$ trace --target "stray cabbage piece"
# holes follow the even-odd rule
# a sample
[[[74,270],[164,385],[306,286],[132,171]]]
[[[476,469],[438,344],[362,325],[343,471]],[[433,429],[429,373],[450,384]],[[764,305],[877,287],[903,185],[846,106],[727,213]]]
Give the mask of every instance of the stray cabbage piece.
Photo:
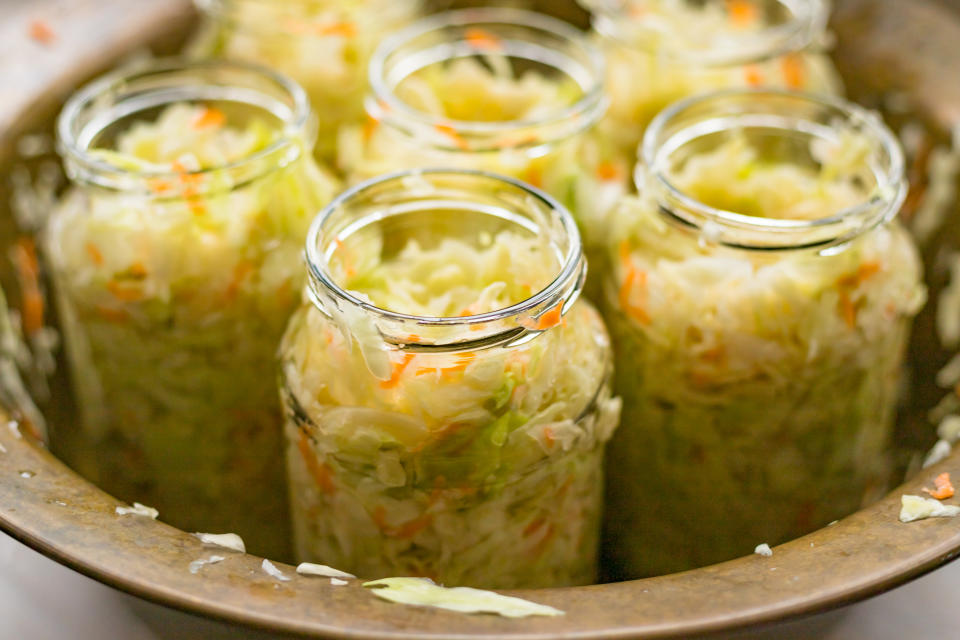
[[[593,16],[593,29],[607,56],[606,85],[610,94],[609,114],[596,129],[597,135],[632,160],[644,131],[656,114],[682,98],[721,89],[770,87],[818,93],[840,94],[842,90],[841,78],[821,49],[828,9],[822,0],[736,0],[578,0]]]
[[[303,575],[337,578],[341,578],[356,579],[355,575],[324,565],[304,562],[299,564],[296,568],[297,573]]]
[[[191,574],[197,574],[204,566],[218,563],[223,561],[226,557],[217,555],[212,555],[206,558],[195,560],[190,563],[188,569]]]
[[[901,502],[901,510],[899,516],[899,520],[904,523],[935,517],[955,517],[960,514],[960,507],[952,505],[945,505],[935,499],[912,495],[902,495]]]
[[[910,322],[926,300],[918,253],[909,236],[894,219],[904,185],[895,140],[875,116],[853,105],[824,97],[729,91],[692,99],[669,110],[648,131],[637,179],[641,195],[625,198],[616,212],[607,251],[604,312],[615,346],[618,394],[624,401],[622,425],[608,448],[607,528],[614,554],[631,578],[688,569],[748,554],[748,540],[762,539],[777,545],[852,512],[883,494],[889,472],[887,456]],[[797,118],[806,125],[811,112],[819,115],[809,123],[831,132],[821,138],[755,123],[762,116]],[[852,206],[866,203],[869,219]]]
[[[261,566],[263,571],[272,577],[282,582],[290,581],[292,579],[279,569],[268,559],[263,559]]]
[[[769,545],[765,543],[756,546],[753,553],[766,557],[771,557],[773,554],[773,552]]]
[[[600,316],[586,301],[576,300],[583,266],[570,238],[576,231],[570,215],[530,197],[527,188],[480,174],[439,171],[378,180],[342,203],[335,201],[307,245],[311,269],[329,275],[311,281],[311,298],[292,319],[281,348],[282,394],[287,411],[288,460],[298,558],[323,561],[362,576],[429,575],[449,585],[466,584],[494,588],[586,584],[595,581],[603,448],[616,425],[620,403],[608,394],[609,345]],[[390,320],[398,312],[412,318],[399,326]],[[488,213],[503,210],[524,225]],[[540,304],[528,302],[541,291]]]
[[[924,459],[922,464],[922,468],[928,468],[944,460],[949,456],[952,449],[951,443],[949,441],[941,439],[936,442]]]
[[[198,533],[192,534],[199,539],[203,544],[217,546],[233,550],[242,553],[246,552],[245,544],[242,538],[236,534],[232,533],[220,534]]]
[[[289,525],[282,454],[282,414],[272,385],[264,383],[289,314],[296,308],[304,278],[300,254],[310,218],[331,196],[336,184],[309,155],[309,105],[301,89],[268,71],[232,63],[213,62],[191,65],[168,62],[106,76],[74,96],[60,118],[61,147],[74,186],[51,217],[43,242],[50,263],[82,427],[58,436],[73,468],[114,495],[157,505],[169,523],[188,531],[236,531],[257,554],[289,557]],[[205,84],[212,68],[235,85]]]
[[[155,520],[159,515],[159,510],[146,506],[137,502],[133,502],[133,507],[116,506],[115,513],[122,516],[127,515],[133,515],[147,517]]]
[[[316,153],[326,161],[334,160],[337,132],[343,126],[362,123],[364,117],[363,98],[368,86],[367,66],[375,47],[390,33],[406,25],[418,16],[422,9],[420,0],[332,0],[284,2],[265,2],[261,0],[198,0],[207,19],[187,52],[203,57],[216,57],[260,63],[289,75],[303,86],[320,116]]]
[[[439,586],[426,578],[398,577],[378,580],[364,583],[363,587],[371,589],[376,596],[389,601],[404,604],[431,607],[465,613],[488,613],[510,618],[520,618],[534,616],[561,616],[565,613],[558,609],[519,598],[498,594],[494,592],[465,587],[448,588]]]

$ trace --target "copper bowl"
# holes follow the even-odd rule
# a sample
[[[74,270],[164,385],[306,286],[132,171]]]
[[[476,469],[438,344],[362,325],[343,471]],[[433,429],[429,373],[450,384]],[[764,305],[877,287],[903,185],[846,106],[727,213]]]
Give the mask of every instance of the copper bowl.
[[[325,580],[299,578],[281,584],[261,571],[259,557],[236,554],[194,576],[188,564],[208,553],[194,536],[147,518],[116,518],[118,501],[81,478],[18,429],[0,430],[0,529],[63,564],[123,591],[178,609],[261,629],[330,638],[418,640],[429,638],[514,639],[687,637],[774,622],[835,608],[883,592],[946,563],[960,553],[960,529],[953,520],[935,519],[904,525],[897,520],[901,493],[917,493],[944,470],[960,476],[960,450],[936,466],[917,473],[882,500],[830,526],[775,548],[773,558],[752,556],[684,573],[636,581],[572,588],[516,592],[524,597],[565,610],[565,617],[515,620],[393,605],[376,599],[356,582],[337,588]],[[930,147],[948,142],[951,123],[960,122],[960,82],[951,82],[960,63],[960,0],[836,0],[833,29],[839,37],[835,56],[852,97],[872,107],[896,106],[886,114],[896,128],[908,122],[920,125],[924,137],[911,174],[915,189],[922,189]],[[15,141],[25,132],[47,130],[64,96],[80,83],[131,51],[146,44],[168,49],[178,42],[195,18],[186,0],[158,0],[148,3],[85,0],[58,6],[56,40],[45,47],[29,40],[25,31],[0,63],[0,85],[6,89],[0,108],[0,158],[5,174],[16,160]],[[960,246],[960,239],[943,232],[925,248],[931,302],[918,320],[911,349],[912,388],[899,425],[899,444],[919,449],[932,444],[933,432],[924,415],[943,393],[932,382],[936,371],[950,356],[939,347],[934,330],[934,306],[947,277],[934,258],[945,248]],[[70,424],[72,408],[61,380],[47,409],[52,424]],[[10,243],[16,234],[12,214],[0,214],[0,246]],[[8,263],[0,265],[0,279],[9,291],[15,281]],[[0,189],[0,203],[9,201],[6,181]],[[562,3],[539,3],[556,12]],[[26,75],[21,62],[29,56],[31,64]]]

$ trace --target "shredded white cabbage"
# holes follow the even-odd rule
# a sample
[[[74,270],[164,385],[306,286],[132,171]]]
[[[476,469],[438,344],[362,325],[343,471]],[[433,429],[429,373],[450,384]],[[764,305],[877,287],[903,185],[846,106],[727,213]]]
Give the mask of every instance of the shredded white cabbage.
[[[245,544],[242,538],[236,534],[232,533],[221,534],[199,533],[193,533],[203,544],[221,547],[233,550],[242,553],[246,552]]]
[[[157,509],[135,502],[132,507],[117,506],[115,509],[116,514],[121,516],[128,515],[133,515],[147,517],[153,519],[155,519],[160,515]]]
[[[520,618],[534,616],[561,616],[565,613],[558,609],[519,598],[498,594],[494,592],[465,587],[448,588],[437,585],[428,579],[400,577],[383,579],[364,583],[363,587],[371,589],[374,595],[388,601],[410,605],[425,606],[465,613],[488,613],[510,618]]]
[[[292,579],[279,569],[268,559],[263,559],[261,566],[263,571],[272,577],[282,582],[290,581]]]
[[[763,543],[756,546],[753,553],[766,557],[772,557],[773,551],[767,543]]]
[[[960,507],[952,505],[945,505],[935,499],[912,495],[903,495],[901,499],[902,506],[899,516],[899,520],[904,523],[936,517],[955,517],[960,515]]]
[[[324,565],[304,562],[297,566],[296,571],[298,574],[333,578],[334,579],[339,578],[356,579],[355,575]]]
[[[209,557],[192,561],[188,567],[190,574],[197,574],[204,566],[218,563],[223,561],[226,557],[217,555],[211,555]]]

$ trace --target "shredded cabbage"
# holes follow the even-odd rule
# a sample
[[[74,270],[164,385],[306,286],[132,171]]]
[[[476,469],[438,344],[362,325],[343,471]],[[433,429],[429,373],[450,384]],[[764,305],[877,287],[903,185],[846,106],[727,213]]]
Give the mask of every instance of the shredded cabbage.
[[[421,9],[419,0],[317,0],[290,2],[274,2],[258,0],[226,0],[222,15],[212,15],[190,48],[195,55],[246,60],[263,64],[287,74],[304,87],[315,109],[321,114],[316,153],[325,160],[333,161],[338,129],[345,125],[360,123],[364,120],[363,98],[367,88],[367,66],[374,49],[387,34],[404,26],[417,17]]]
[[[601,319],[587,302],[578,302],[549,328],[521,344],[445,352],[408,350],[386,345],[373,326],[368,332],[355,323],[345,328],[308,303],[293,318],[281,348],[295,535],[299,558],[327,562],[368,578],[402,575],[430,576],[445,583],[501,588],[586,584],[595,580],[603,445],[616,426],[620,401],[610,398],[606,381],[610,349]],[[402,236],[370,240],[345,238],[329,265],[334,277],[357,295],[393,311],[451,317],[486,312],[527,298],[556,274],[556,261],[542,252],[543,239],[505,232],[475,244],[448,237],[403,241]],[[369,362],[371,352],[384,360],[387,376]],[[357,349],[359,341],[380,343],[379,351]],[[471,330],[464,326],[462,339],[470,339]]]
[[[960,515],[960,507],[953,505],[946,505],[934,499],[913,495],[903,495],[901,500],[902,504],[899,519],[901,522],[906,523],[936,517],[955,517]]]
[[[168,171],[170,176],[145,180],[151,191],[111,191],[88,186],[75,188],[52,216],[44,243],[51,264],[82,425],[80,432],[59,433],[60,446],[76,469],[116,496],[157,504],[170,523],[189,530],[236,530],[255,551],[283,556],[288,548],[279,405],[268,383],[276,348],[304,281],[300,255],[310,219],[332,194],[334,184],[307,155],[242,184],[232,184],[233,175],[219,166],[246,158],[277,139],[279,123],[250,117],[244,127],[233,127],[224,114],[236,114],[236,106],[175,104],[164,109],[153,122],[138,122],[117,137],[114,147],[90,150],[101,160],[136,177],[145,169]]]
[[[881,226],[830,252],[806,250],[772,252],[725,249],[669,223],[650,196],[623,200],[609,252],[605,316],[616,346],[617,391],[624,399],[623,425],[609,447],[608,523],[614,555],[626,574],[635,576],[687,569],[750,553],[750,540],[763,539],[775,545],[852,512],[886,483],[885,453],[894,416],[899,378],[910,321],[925,301],[920,262],[912,241],[897,223]],[[851,148],[819,149],[822,170],[782,161],[759,162],[737,135],[672,170],[669,179],[683,191],[709,203],[769,218],[822,218],[851,203],[856,177],[838,173],[839,158],[858,158]]]
[[[755,0],[733,2],[680,0],[627,0],[620,2],[605,0],[580,0],[584,6],[602,16],[612,4],[620,8],[616,27],[618,37],[599,37],[607,55],[607,85],[611,101],[608,117],[598,128],[599,135],[632,158],[648,123],[664,108],[680,99],[714,89],[742,87],[777,87],[819,93],[840,93],[842,88],[839,76],[827,56],[815,50],[822,43],[816,42],[808,49],[770,57],[762,50],[746,50],[765,29],[776,28],[763,14]],[[745,54],[756,62],[708,65],[707,59]]]
[[[514,72],[506,54],[484,52],[483,63],[473,58],[458,58],[446,64],[432,64],[408,76],[395,88],[395,95],[409,107],[450,125],[423,126],[411,120],[412,131],[400,131],[396,126],[371,119],[366,125],[342,129],[339,146],[340,164],[353,182],[391,171],[413,167],[453,167],[483,170],[514,177],[552,194],[573,213],[589,243],[596,235],[592,230],[606,214],[615,200],[626,190],[627,162],[614,161],[606,147],[580,133],[557,140],[546,139],[543,131],[520,123],[544,121],[576,103],[585,92],[570,76],[549,77],[537,71]],[[485,134],[478,138],[456,127],[461,122],[515,124],[499,134]]]
[[[468,587],[445,588],[423,578],[398,577],[378,580],[364,583],[363,587],[371,589],[376,596],[389,601],[404,604],[432,607],[465,613],[488,613],[510,618],[520,618],[532,616],[561,616],[565,613],[558,609],[526,600]]]

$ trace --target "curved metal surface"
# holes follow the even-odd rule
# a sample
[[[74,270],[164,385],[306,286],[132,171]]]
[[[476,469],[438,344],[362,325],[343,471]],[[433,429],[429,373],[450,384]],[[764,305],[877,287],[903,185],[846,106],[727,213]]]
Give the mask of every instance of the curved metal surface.
[[[515,592],[521,596],[563,609],[565,617],[510,620],[489,616],[472,616],[385,603],[353,581],[343,588],[330,585],[329,580],[297,576],[291,567],[279,565],[293,580],[281,583],[260,570],[261,558],[206,548],[193,536],[151,519],[114,513],[120,503],[70,471],[51,454],[4,424],[0,418],[0,528],[33,548],[85,574],[120,589],[171,607],[269,630],[331,638],[412,640],[435,639],[659,638],[683,637],[730,630],[825,610],[882,592],[947,562],[960,553],[960,521],[940,518],[902,525],[897,519],[901,493],[918,493],[944,470],[960,476],[960,450],[935,468],[925,470],[878,503],[818,532],[775,548],[773,557],[751,556],[699,570],[644,580],[579,588]],[[944,130],[960,113],[960,84],[943,82],[945,68],[958,59],[952,48],[960,38],[960,19],[936,0],[846,0],[838,2],[837,29],[843,34],[840,67],[854,68],[866,91],[894,87],[917,97],[918,112]],[[27,77],[6,103],[0,102],[0,124],[9,135],[45,117],[37,105],[54,104],[65,91],[132,45],[183,27],[189,13],[183,0],[156,0],[148,4],[106,0],[70,4],[50,1],[33,5],[57,5],[65,16],[75,9],[85,17],[75,23],[65,20],[57,38],[73,47],[69,52],[44,52],[34,69],[42,81]],[[189,564],[217,552],[226,560],[191,574]],[[86,37],[73,30],[99,21],[112,25]],[[37,42],[24,42],[19,53],[37,50]],[[7,62],[0,58],[0,74],[8,75]]]

